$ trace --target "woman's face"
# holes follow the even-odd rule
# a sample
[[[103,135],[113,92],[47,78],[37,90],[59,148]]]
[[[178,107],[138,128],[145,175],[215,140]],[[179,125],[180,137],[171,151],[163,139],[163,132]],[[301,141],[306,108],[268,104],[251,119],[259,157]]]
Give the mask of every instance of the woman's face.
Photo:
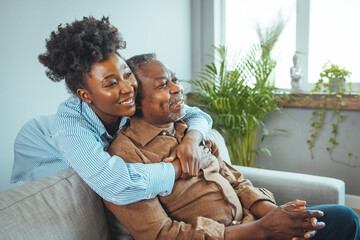
[[[83,101],[89,104],[90,108],[94,111],[101,120],[107,123],[112,123],[122,116],[132,116],[135,112],[136,108],[135,105],[135,101],[138,84],[130,69],[122,58],[114,53],[108,56],[105,60],[93,64],[90,73],[85,78],[86,89],[79,89],[77,93]]]

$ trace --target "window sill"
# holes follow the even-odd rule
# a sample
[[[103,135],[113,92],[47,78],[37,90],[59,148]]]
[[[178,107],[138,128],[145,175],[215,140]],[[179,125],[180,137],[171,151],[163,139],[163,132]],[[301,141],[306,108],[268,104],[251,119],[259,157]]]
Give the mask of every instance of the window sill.
[[[328,96],[324,94],[312,94],[314,95],[306,94],[289,94],[290,98],[289,100],[284,100],[280,105],[281,107],[290,108],[319,108],[324,100],[327,102],[325,109],[332,109],[337,108],[343,110],[347,110],[360,111],[360,97],[353,95],[343,95],[341,100],[346,104],[344,106],[340,106],[336,101],[336,96]]]

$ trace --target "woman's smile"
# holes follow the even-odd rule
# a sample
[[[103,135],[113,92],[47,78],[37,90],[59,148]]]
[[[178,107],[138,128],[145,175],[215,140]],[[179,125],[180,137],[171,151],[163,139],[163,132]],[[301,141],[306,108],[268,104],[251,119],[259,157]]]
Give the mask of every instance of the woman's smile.
[[[119,105],[120,104],[124,106],[129,106],[129,107],[134,105],[135,103],[135,94],[133,94],[130,98],[120,101]]]

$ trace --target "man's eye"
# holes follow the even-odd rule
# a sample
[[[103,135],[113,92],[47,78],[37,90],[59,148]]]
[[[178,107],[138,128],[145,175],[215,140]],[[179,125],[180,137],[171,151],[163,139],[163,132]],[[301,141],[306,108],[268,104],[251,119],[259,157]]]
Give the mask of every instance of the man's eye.
[[[132,74],[131,70],[129,73],[128,71],[125,75],[125,79],[130,78]]]
[[[162,88],[167,86],[167,81],[163,82],[157,86],[159,87],[157,88]]]
[[[179,83],[178,82],[178,79],[176,78],[171,81],[175,84]]]

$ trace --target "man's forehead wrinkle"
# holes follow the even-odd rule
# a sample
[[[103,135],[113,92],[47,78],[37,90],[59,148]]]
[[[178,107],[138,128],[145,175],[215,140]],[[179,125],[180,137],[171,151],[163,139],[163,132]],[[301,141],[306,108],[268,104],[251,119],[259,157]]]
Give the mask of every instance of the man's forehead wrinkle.
[[[160,81],[165,80],[168,78],[165,76],[159,76],[161,77],[157,77],[153,80],[158,81],[162,80]]]
[[[175,75],[175,73],[168,68],[167,67],[167,66],[156,60],[149,60],[149,61],[138,66],[138,73],[139,77],[138,81],[142,81],[140,80],[147,81],[151,80],[154,82],[158,81],[162,81],[172,79]]]

